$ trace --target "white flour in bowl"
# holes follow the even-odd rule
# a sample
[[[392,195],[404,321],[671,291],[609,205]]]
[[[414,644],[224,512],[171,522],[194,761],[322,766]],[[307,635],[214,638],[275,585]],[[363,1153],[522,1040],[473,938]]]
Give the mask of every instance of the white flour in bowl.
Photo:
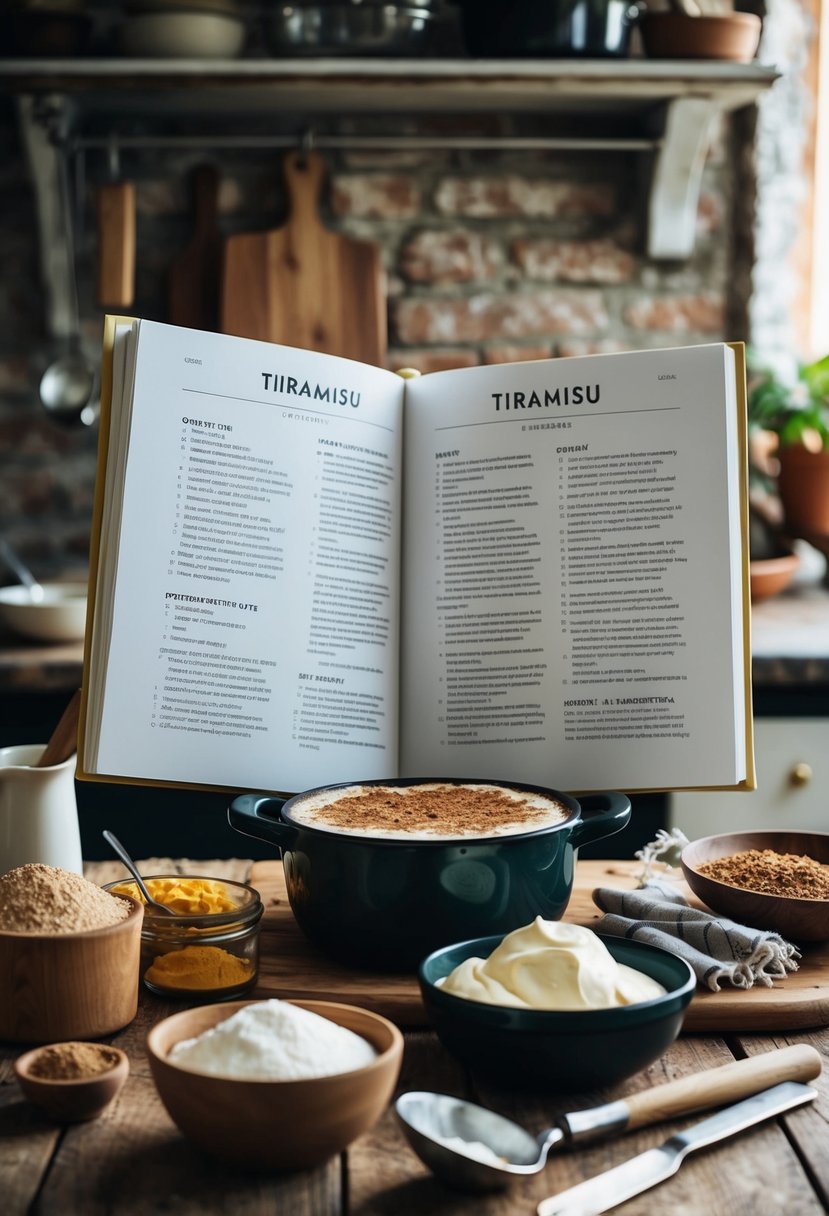
[[[243,1007],[224,1021],[194,1038],[178,1042],[169,1050],[168,1059],[174,1064],[192,1071],[245,1080],[292,1080],[326,1076],[347,1072],[369,1065],[378,1055],[367,1040],[344,1027],[303,1008],[275,999],[269,999]]]

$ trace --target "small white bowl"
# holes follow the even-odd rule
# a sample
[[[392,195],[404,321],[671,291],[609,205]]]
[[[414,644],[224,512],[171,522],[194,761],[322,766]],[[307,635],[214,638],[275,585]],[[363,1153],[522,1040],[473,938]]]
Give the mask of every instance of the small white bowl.
[[[126,56],[156,58],[234,58],[241,54],[247,33],[245,22],[239,17],[214,11],[167,11],[143,11],[127,13],[119,32],[121,50]]]
[[[87,583],[42,583],[43,599],[33,599],[28,588],[20,583],[0,588],[0,623],[22,636],[42,641],[78,641],[84,638],[87,607]]]

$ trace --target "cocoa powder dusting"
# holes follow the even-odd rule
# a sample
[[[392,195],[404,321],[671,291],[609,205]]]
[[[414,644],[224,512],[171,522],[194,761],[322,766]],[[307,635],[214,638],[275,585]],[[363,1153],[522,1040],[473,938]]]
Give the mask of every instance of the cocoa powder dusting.
[[[33,1077],[49,1080],[72,1080],[95,1076],[111,1070],[118,1062],[120,1057],[117,1051],[107,1046],[79,1041],[75,1041],[47,1046],[39,1052],[30,1065],[28,1071]]]
[[[31,863],[11,870],[0,878],[0,930],[39,933],[69,933],[100,929],[119,923],[129,915],[131,905],[75,873],[39,863]]]
[[[742,851],[698,866],[699,873],[738,888],[760,893],[801,899],[829,900],[829,867],[808,856],[776,852],[770,849]]]
[[[516,825],[521,831],[566,819],[567,809],[550,799],[543,805],[532,805],[528,800],[513,798],[495,787],[447,785],[405,787],[404,796],[382,786],[370,787],[357,794],[344,796],[320,809],[320,825],[353,832],[363,832],[379,836],[388,831],[427,835],[456,836],[487,836],[508,825]]]

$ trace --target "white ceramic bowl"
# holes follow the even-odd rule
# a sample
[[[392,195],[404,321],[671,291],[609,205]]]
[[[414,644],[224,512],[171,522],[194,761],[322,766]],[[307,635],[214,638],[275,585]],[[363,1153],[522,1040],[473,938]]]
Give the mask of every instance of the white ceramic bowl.
[[[36,640],[57,642],[82,640],[84,636],[87,606],[87,583],[42,583],[43,596],[41,600],[33,600],[27,587],[17,584],[0,588],[0,623],[22,636]]]
[[[246,24],[240,17],[212,11],[152,11],[127,13],[119,32],[120,50],[128,56],[155,58],[234,58],[242,52],[246,35]]]

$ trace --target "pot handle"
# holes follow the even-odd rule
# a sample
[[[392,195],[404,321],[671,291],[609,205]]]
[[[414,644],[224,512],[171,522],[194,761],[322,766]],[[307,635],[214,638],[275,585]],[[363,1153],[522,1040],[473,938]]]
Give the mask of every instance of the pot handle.
[[[287,799],[271,796],[262,796],[251,794],[243,794],[236,797],[227,809],[228,821],[231,826],[245,835],[275,843],[281,847],[289,847],[297,835],[296,829],[279,818],[280,812]]]
[[[582,811],[582,818],[575,823],[571,835],[571,842],[574,847],[615,834],[627,826],[631,817],[631,802],[627,795],[617,792],[604,792],[585,796],[578,798]]]

